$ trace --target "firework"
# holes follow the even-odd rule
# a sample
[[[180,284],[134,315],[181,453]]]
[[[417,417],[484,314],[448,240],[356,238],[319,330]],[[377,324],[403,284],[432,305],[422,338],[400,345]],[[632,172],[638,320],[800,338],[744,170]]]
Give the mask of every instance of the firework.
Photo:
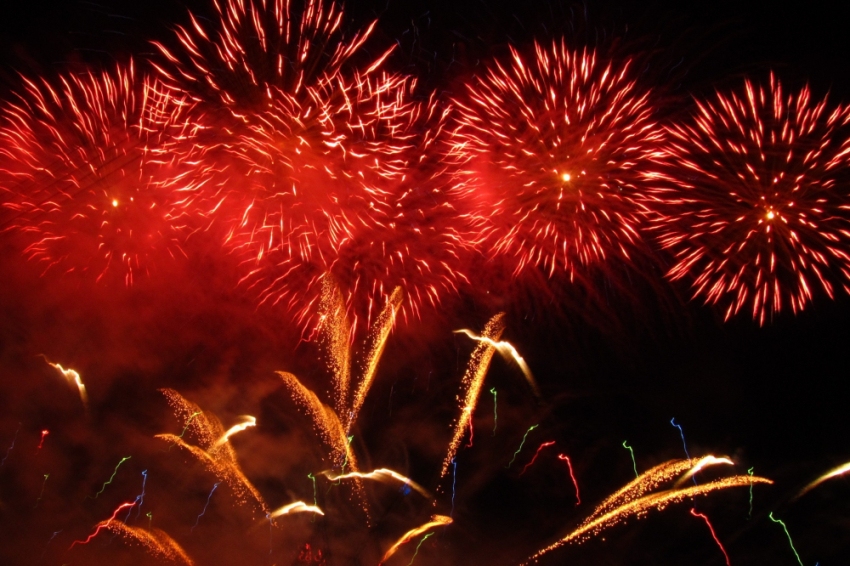
[[[256,418],[250,415],[246,415],[241,417],[244,421],[233,426],[229,429],[214,443],[214,447],[218,447],[229,441],[230,436],[243,431],[248,428],[256,426]]]
[[[315,505],[311,506],[301,501],[298,501],[281,507],[268,515],[270,520],[281,516],[295,513],[308,512],[320,515],[324,515],[323,511]]]
[[[55,364],[48,361],[47,363],[58,370],[66,379],[69,383],[73,383],[77,388],[83,405],[87,410],[88,400],[87,393],[85,387],[78,372],[72,369],[65,369],[59,364]]]
[[[69,548],[69,550],[74,548],[77,544],[83,545],[87,544],[98,534],[104,529],[109,527],[116,519],[117,515],[124,509],[131,509],[135,504],[131,502],[121,504],[117,507],[110,518],[97,524],[94,532],[85,539],[74,541]]]
[[[533,465],[542,450],[547,447],[554,445],[556,441],[549,441],[541,444],[538,448],[531,460],[525,465],[519,475],[523,475],[529,467]]]
[[[505,359],[511,359],[516,362],[537,397],[540,398],[540,392],[529,367],[523,358],[512,344],[506,341],[494,341],[485,337],[478,336],[468,329],[454,330],[454,333],[462,333],[474,340],[484,342],[495,347]],[[494,395],[494,404],[496,399],[494,390],[490,390]]]
[[[707,526],[714,540],[722,552],[725,558],[727,566],[731,566],[730,560],[725,548],[722,544],[715,531],[709,519],[705,514],[697,512],[695,508],[691,508],[690,513],[694,516],[703,519]]]
[[[453,461],[463,435],[472,418],[485,377],[496,348],[492,345],[484,341],[480,341],[471,355],[467,369],[462,379],[462,387],[465,391],[462,398],[462,403],[459,416],[454,423],[454,433],[441,469],[440,477],[444,477]],[[482,336],[492,341],[498,341],[505,327],[504,314],[500,313],[491,318],[485,326]]]
[[[513,455],[512,458],[506,467],[510,468],[513,463],[518,455],[521,451],[527,439],[529,433],[535,429],[538,428],[539,424],[531,425],[524,434],[522,440]]]
[[[390,469],[382,468],[367,473],[361,472],[353,472],[341,474],[334,474],[330,471],[326,471],[320,472],[333,482],[342,479],[354,478],[373,479],[379,481],[394,480],[412,488],[425,497],[431,499],[431,494],[421,486],[412,480]]]
[[[771,511],[769,514],[769,519],[773,522],[778,523],[782,528],[788,540],[789,545],[797,560],[800,566],[804,566],[802,560],[794,545],[787,527],[783,521],[779,519],[774,518],[773,514]]]
[[[104,527],[131,544],[138,544],[145,548],[149,555],[159,562],[164,561],[192,566],[194,563],[182,547],[166,533],[159,529],[145,529],[131,527],[119,521],[111,520],[106,522]]]
[[[379,563],[379,566],[389,560],[400,547],[419,535],[437,527],[444,526],[452,523],[452,518],[441,515],[434,515],[430,521],[405,533],[402,537],[391,546],[384,555]]]
[[[581,502],[579,488],[574,472],[571,460],[567,455],[563,454],[559,454],[558,459],[565,461],[567,464],[570,476],[575,488],[576,496],[576,505],[578,506]]]
[[[641,241],[638,230],[643,222],[645,189],[660,136],[649,102],[649,92],[637,87],[635,68],[629,60],[616,64],[592,50],[572,51],[562,39],[547,46],[538,43],[530,57],[511,47],[511,63],[493,62],[484,76],[476,78],[465,94],[454,99],[458,111],[449,154],[459,163],[457,192],[475,203],[476,216],[483,221],[486,246],[491,256],[504,255],[514,261],[514,275],[539,266],[550,278],[564,274],[571,281],[587,267],[609,259],[629,260]]]
[[[1,184],[11,193],[5,206],[13,212],[9,227],[25,239],[24,255],[45,265],[44,272],[91,274],[98,281],[112,272],[130,286],[138,273],[149,273],[160,261],[185,256],[184,241],[193,228],[185,203],[195,181],[188,174],[192,169],[181,161],[177,146],[193,136],[193,128],[186,119],[186,103],[153,79],[138,76],[132,63],[112,71],[64,76],[55,81],[24,79],[25,87],[16,102],[4,104],[0,118],[0,162]]]
[[[113,472],[109,479],[105,481],[100,489],[92,498],[96,499],[105,491],[106,487],[112,483],[116,476],[121,465],[128,460],[131,459],[131,456],[127,456],[122,458],[116,465]]]
[[[827,472],[816,479],[803,488],[797,496],[800,497],[829,479],[844,475],[850,472],[850,461],[837,467]]]
[[[662,213],[656,220],[660,244],[674,254],[674,264],[667,274],[672,280],[689,279],[694,297],[722,307],[727,319],[746,310],[761,324],[787,307],[799,313],[819,292],[831,298],[839,287],[847,290],[850,279],[850,256],[846,251],[850,238],[846,183],[850,162],[850,106],[829,106],[826,99],[814,101],[808,88],[787,94],[772,73],[767,86],[746,81],[741,89],[727,93],[718,92],[712,100],[698,100],[692,117],[682,123],[670,125],[666,156],[669,161],[658,192]]]

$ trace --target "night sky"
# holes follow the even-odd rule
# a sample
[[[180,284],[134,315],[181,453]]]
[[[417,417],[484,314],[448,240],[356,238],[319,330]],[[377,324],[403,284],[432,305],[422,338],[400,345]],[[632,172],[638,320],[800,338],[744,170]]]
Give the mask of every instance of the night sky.
[[[800,314],[784,311],[761,326],[744,313],[724,323],[722,311],[689,299],[688,285],[664,280],[665,257],[609,268],[592,276],[594,291],[577,291],[564,281],[552,281],[546,293],[535,293],[493,268],[470,273],[471,287],[395,327],[351,441],[363,471],[383,467],[397,470],[436,494],[436,503],[388,484],[366,484],[373,510],[370,521],[330,481],[319,479],[319,503],[328,516],[311,521],[309,513],[280,519],[273,528],[223,484],[210,496],[216,478],[190,455],[153,437],[184,428],[159,390],[172,388],[229,427],[243,415],[256,415],[258,425],[232,438],[240,466],[273,510],[297,500],[313,502],[312,475],[330,467],[310,421],[274,372],[289,371],[325,399],[332,386],[318,344],[305,340],[284,307],[260,306],[238,283],[236,260],[204,239],[185,261],[167,262],[129,288],[73,276],[42,275],[44,265],[26,260],[6,210],[0,214],[0,459],[0,564],[156,564],[145,549],[104,531],[86,545],[69,546],[86,537],[122,503],[134,501],[146,481],[142,512],[132,509],[127,525],[165,530],[199,564],[301,564],[304,548],[321,549],[327,564],[376,564],[393,541],[437,512],[455,520],[423,542],[414,564],[517,564],[577,526],[596,504],[635,477],[627,440],[639,471],[686,454],[676,423],[681,425],[690,456],[729,456],[738,475],[752,468],[775,485],[755,487],[751,518],[746,487],[721,491],[698,499],[735,565],[797,565],[785,534],[767,515],[783,519],[805,566],[835,566],[850,563],[850,483],[838,477],[795,500],[803,486],[850,459],[847,354],[850,337],[850,297],[817,298]],[[377,18],[379,25],[360,55],[367,60],[398,44],[386,67],[419,76],[423,89],[451,97],[493,57],[505,57],[509,43],[520,46],[564,36],[568,44],[636,58],[664,106],[659,114],[673,120],[696,97],[775,73],[791,90],[809,83],[815,97],[850,103],[850,35],[846,33],[847,7],[820,0],[785,8],[777,4],[723,1],[688,7],[672,2],[516,2],[509,8],[476,1],[350,1],[344,25],[356,28]],[[188,23],[187,10],[212,18],[211,1],[86,2],[70,0],[58,8],[23,2],[0,5],[0,96],[5,102],[20,91],[21,77],[49,76],[154,56],[151,39],[175,46],[171,26]],[[688,501],[607,530],[581,545],[566,546],[544,557],[543,564],[720,565],[726,562],[703,522],[690,516]],[[496,355],[474,414],[474,441],[457,452],[453,504],[451,476],[439,481],[439,470],[457,413],[460,380],[474,343],[453,329],[478,331],[500,309],[508,313],[505,335],[529,364],[543,394],[536,399],[517,366]],[[89,393],[87,411],[76,392],[45,360],[78,370]],[[581,491],[581,505],[576,506],[574,488],[559,453],[570,455]],[[388,564],[410,562],[419,537],[404,547]],[[538,446],[555,440],[521,476]],[[507,463],[533,424],[514,466]],[[127,455],[101,496],[94,496]],[[496,423],[490,387],[498,391]],[[733,473],[710,471],[700,481]]]

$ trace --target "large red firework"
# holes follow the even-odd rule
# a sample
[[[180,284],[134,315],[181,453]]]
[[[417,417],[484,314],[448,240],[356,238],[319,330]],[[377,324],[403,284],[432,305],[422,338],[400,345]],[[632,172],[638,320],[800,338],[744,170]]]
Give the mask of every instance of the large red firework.
[[[572,281],[579,269],[613,258],[627,261],[641,239],[638,232],[644,213],[644,188],[651,158],[657,150],[660,135],[649,101],[649,92],[638,88],[631,62],[613,63],[591,50],[572,51],[561,41],[556,41],[547,47],[537,43],[530,59],[513,48],[510,64],[494,63],[483,77],[478,77],[455,102],[459,110],[450,153],[460,162],[458,193],[476,203],[477,215],[485,221],[486,252],[492,257],[502,255],[515,261],[514,275],[539,266],[550,278],[565,272]]]
[[[188,168],[180,164],[174,145],[191,136],[191,127],[183,120],[185,105],[154,80],[137,77],[132,62],[113,71],[63,76],[58,81],[28,80],[17,101],[4,105],[0,127],[0,165],[3,187],[9,192],[5,205],[11,212],[10,226],[26,238],[25,254],[59,273],[77,272],[90,273],[99,280],[110,272],[122,278],[129,286],[138,272],[147,272],[159,259],[184,255],[182,245],[190,227],[182,205],[193,184]]]
[[[796,314],[820,291],[833,298],[836,287],[850,288],[850,202],[847,182],[850,178],[850,106],[828,107],[827,100],[813,101],[807,87],[794,94],[786,94],[772,74],[768,86],[758,86],[746,80],[742,89],[725,94],[718,92],[713,100],[699,101],[692,117],[683,123],[669,126],[668,167],[662,179],[667,188],[659,192],[664,214],[657,219],[661,245],[673,252],[676,261],[667,274],[672,279],[691,278],[694,297],[703,297],[707,303],[724,305],[726,319],[745,309],[761,324],[788,305]]]

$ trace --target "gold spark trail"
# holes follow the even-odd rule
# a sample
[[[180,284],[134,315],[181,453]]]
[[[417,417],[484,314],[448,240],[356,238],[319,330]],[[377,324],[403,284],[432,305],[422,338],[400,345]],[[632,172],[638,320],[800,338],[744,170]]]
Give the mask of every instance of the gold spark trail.
[[[419,535],[434,528],[447,525],[453,522],[450,517],[441,515],[434,515],[429,522],[410,530],[406,533],[397,541],[390,548],[384,555],[379,563],[380,566],[395,554],[400,547]]]

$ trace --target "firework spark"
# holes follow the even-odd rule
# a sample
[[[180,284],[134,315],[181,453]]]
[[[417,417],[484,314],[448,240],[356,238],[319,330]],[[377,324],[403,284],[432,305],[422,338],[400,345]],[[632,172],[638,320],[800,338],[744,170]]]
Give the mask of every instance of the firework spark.
[[[558,458],[566,462],[568,467],[569,473],[575,488],[576,496],[576,505],[578,506],[581,502],[579,488],[574,472],[571,460],[567,455],[563,454],[559,454]]]
[[[486,343],[496,348],[503,357],[507,359],[512,359],[520,368],[529,384],[537,397],[540,398],[540,392],[532,373],[528,365],[516,349],[510,342],[504,341],[495,341],[491,339],[474,334],[471,330],[465,329],[452,331],[455,333],[462,333],[474,340]]]
[[[837,467],[827,472],[816,479],[803,488],[797,496],[800,497],[829,479],[844,475],[850,472],[850,461]]]
[[[138,273],[149,273],[161,260],[185,256],[184,240],[193,228],[186,209],[185,194],[194,184],[189,165],[182,163],[177,146],[193,137],[193,127],[186,118],[187,106],[177,95],[166,91],[156,80],[138,76],[132,63],[109,72],[65,76],[56,82],[24,79],[25,87],[17,102],[4,105],[0,119],[0,168],[3,186],[12,196],[5,206],[13,211],[10,227],[26,241],[25,256],[45,264],[44,272],[89,273],[99,281],[112,272],[130,286]]]
[[[718,92],[713,99],[696,101],[697,108],[690,120],[669,126],[668,162],[657,196],[663,204],[656,225],[661,245],[673,253],[676,261],[667,274],[671,280],[690,279],[694,298],[723,307],[726,319],[746,310],[761,324],[787,307],[799,313],[818,292],[832,298],[837,288],[850,289],[850,256],[846,251],[850,237],[846,182],[850,171],[850,106],[829,107],[826,100],[813,100],[808,87],[787,95],[772,73],[767,87],[745,81],[742,89],[728,93]]]
[[[97,524],[94,532],[85,539],[83,540],[74,541],[69,548],[69,550],[74,548],[78,544],[83,545],[87,544],[102,530],[109,527],[112,522],[114,522],[117,516],[122,510],[132,508],[136,503],[131,502],[121,504],[117,507],[110,518]]]
[[[59,363],[55,364],[47,361],[47,363],[58,370],[66,379],[69,383],[73,383],[77,388],[84,408],[88,409],[88,399],[86,390],[79,373],[72,369],[65,369]]]
[[[731,566],[731,564],[729,556],[717,535],[709,519],[705,514],[697,512],[695,508],[691,508],[690,513],[694,516],[703,519],[710,531],[712,537],[722,552],[725,558],[727,566]]]
[[[365,472],[351,472],[343,474],[335,474],[330,471],[326,471],[320,472],[333,482],[342,479],[354,478],[371,479],[381,481],[394,480],[412,488],[428,499],[431,499],[431,494],[421,486],[412,480],[390,469],[382,468],[367,473]]]
[[[256,418],[250,415],[246,415],[241,417],[244,421],[233,426],[229,429],[214,443],[213,447],[216,448],[229,441],[230,437],[240,432],[244,431],[248,428],[256,426]]]
[[[429,522],[408,531],[397,541],[390,547],[379,562],[379,566],[387,562],[395,553],[400,547],[420,535],[432,529],[452,523],[451,517],[440,515],[434,515]]]
[[[269,518],[273,519],[281,516],[295,513],[308,512],[320,515],[324,515],[324,512],[318,507],[314,505],[309,505],[301,501],[298,501],[293,503],[285,505],[270,513]]]
[[[660,137],[649,102],[649,92],[638,87],[632,62],[612,63],[593,50],[571,51],[562,39],[546,46],[537,43],[530,58],[512,47],[512,62],[491,64],[485,76],[476,78],[463,97],[454,99],[459,111],[450,153],[460,164],[458,192],[476,203],[476,215],[486,221],[485,235],[491,255],[505,255],[515,260],[514,275],[537,266],[551,277],[565,272],[571,281],[579,270],[612,257],[628,261],[641,240],[638,231],[644,213],[643,194]]]
[[[138,544],[145,548],[149,555],[158,561],[166,561],[191,566],[195,564],[182,547],[166,533],[159,529],[150,529],[146,530],[129,526],[119,521],[111,520],[106,522],[104,527],[131,544]]]

